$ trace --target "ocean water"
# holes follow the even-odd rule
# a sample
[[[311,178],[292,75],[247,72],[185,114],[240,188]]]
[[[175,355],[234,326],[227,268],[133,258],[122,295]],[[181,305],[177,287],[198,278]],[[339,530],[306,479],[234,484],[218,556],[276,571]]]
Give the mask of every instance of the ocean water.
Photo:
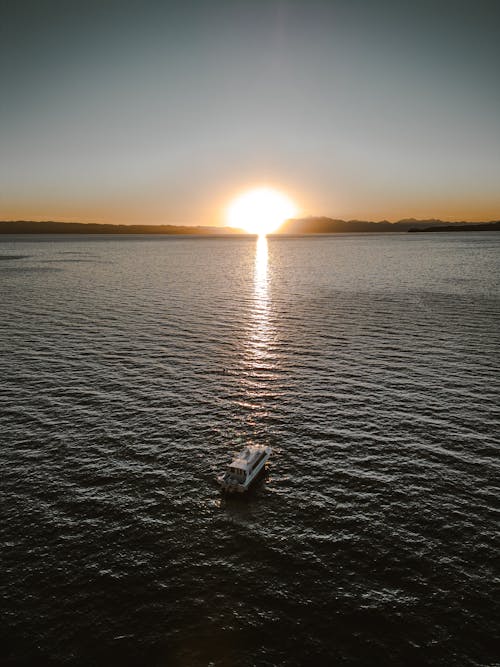
[[[294,238],[88,237],[3,237],[0,241],[0,413],[1,501],[0,660],[3,665],[152,665],[157,666],[372,665],[490,666],[499,664],[498,509],[500,233],[343,235]],[[266,473],[248,495],[225,498],[214,478],[242,445],[252,442],[270,445],[274,452]]]

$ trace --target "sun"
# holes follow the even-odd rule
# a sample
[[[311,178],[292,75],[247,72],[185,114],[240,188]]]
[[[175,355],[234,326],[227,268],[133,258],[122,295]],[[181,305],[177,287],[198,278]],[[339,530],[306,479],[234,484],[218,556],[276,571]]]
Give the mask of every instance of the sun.
[[[243,193],[232,201],[228,208],[227,215],[228,222],[230,226],[244,229],[247,233],[263,235],[274,232],[287,219],[294,216],[297,210],[293,201],[284,194],[271,188],[263,187]]]

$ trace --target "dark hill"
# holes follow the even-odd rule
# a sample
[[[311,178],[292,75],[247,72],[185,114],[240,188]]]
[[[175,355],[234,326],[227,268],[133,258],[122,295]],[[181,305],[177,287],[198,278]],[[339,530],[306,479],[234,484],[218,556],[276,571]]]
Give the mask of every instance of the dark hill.
[[[72,234],[162,234],[210,235],[233,234],[241,234],[241,230],[225,227],[162,225],[123,225],[46,221],[5,221],[0,223],[0,234],[63,234],[67,233]]]
[[[448,223],[437,219],[418,220],[410,218],[392,222],[385,220],[378,222],[370,221],[333,219],[326,217],[310,217],[299,219],[287,220],[278,232],[282,234],[318,234],[370,232],[448,231],[484,231],[497,229],[498,222],[479,223],[461,222]]]
[[[500,221],[493,221],[495,222],[483,223],[459,223],[433,226],[422,228],[410,228],[408,232],[456,232],[479,231],[493,231],[500,230]]]

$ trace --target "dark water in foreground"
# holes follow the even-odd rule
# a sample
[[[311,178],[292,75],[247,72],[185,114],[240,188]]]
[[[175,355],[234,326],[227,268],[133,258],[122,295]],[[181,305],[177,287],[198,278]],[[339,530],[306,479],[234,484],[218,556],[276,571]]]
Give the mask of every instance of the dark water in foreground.
[[[353,235],[256,241],[248,238],[4,238],[0,243],[1,317],[0,321],[1,545],[1,656],[3,664],[218,666],[283,665],[498,665],[498,499],[500,233],[436,235]],[[214,482],[215,475],[242,443],[267,443],[275,449],[267,475],[247,497],[224,500]]]

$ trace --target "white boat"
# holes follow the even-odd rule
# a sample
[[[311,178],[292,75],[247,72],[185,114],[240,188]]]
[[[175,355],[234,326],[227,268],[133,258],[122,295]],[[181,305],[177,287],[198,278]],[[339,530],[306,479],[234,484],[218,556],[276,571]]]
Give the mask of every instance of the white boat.
[[[224,490],[230,492],[243,492],[247,490],[252,482],[258,475],[264,467],[272,452],[270,447],[262,445],[249,445],[237,454],[233,460],[228,466],[226,472],[218,476],[217,480]]]

